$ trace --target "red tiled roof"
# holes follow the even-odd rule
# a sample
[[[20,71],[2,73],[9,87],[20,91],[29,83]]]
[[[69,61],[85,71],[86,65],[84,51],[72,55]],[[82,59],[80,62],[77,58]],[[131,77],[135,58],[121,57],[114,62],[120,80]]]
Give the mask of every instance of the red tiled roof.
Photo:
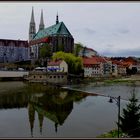
[[[98,63],[95,59],[91,58],[83,58],[83,63],[84,65],[97,64]]]
[[[112,60],[112,64],[117,64],[117,65],[121,64],[121,62],[117,60]]]
[[[88,57],[84,58],[86,57],[82,58],[83,62],[84,66],[85,65],[98,64],[102,62],[105,63],[103,62],[107,62],[103,59],[105,58],[95,56],[91,58],[86,58]]]
[[[114,64],[118,64],[116,65],[124,67],[129,67],[132,63],[133,62],[120,61],[116,60],[112,60],[113,65]]]
[[[111,58],[105,57],[103,58],[108,61],[112,61]]]
[[[56,61],[52,61],[48,62],[48,64],[46,65],[51,66],[56,66],[61,65],[59,64],[63,61],[62,60],[58,60]]]
[[[122,65],[127,66],[125,67],[132,65],[130,64],[135,64],[133,62],[123,61],[122,60]]]

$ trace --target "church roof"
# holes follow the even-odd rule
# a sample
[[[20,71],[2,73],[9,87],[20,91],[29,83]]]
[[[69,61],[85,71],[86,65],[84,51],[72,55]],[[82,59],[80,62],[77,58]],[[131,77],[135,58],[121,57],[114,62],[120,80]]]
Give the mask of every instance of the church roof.
[[[59,124],[62,125],[71,112],[71,110],[64,111],[62,110],[54,111],[56,110],[46,110],[40,106],[38,106],[34,104],[34,107],[37,112],[44,115],[46,117],[54,122]]]
[[[71,33],[69,32],[67,28],[63,22],[58,22],[60,23],[56,24],[44,29],[45,30],[41,30],[38,32],[37,33],[34,37],[33,40],[39,39],[42,38],[49,36],[56,35],[64,35],[72,37]]]

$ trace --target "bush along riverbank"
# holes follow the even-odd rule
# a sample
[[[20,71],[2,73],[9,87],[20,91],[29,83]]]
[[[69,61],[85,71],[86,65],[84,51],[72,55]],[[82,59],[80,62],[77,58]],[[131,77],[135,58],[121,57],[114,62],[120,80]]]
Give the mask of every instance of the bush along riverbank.
[[[118,138],[118,131],[119,130],[115,129],[113,130],[112,130],[106,133],[99,136],[96,137],[98,138]],[[125,137],[125,136],[122,132],[121,130],[119,133],[119,137]]]

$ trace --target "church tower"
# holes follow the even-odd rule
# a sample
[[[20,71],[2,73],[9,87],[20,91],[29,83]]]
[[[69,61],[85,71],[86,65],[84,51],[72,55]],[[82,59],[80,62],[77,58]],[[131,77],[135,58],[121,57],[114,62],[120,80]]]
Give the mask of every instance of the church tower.
[[[35,118],[35,110],[32,104],[30,102],[28,105],[28,114],[30,126],[31,134],[32,138],[33,136],[33,131]]]
[[[29,41],[33,39],[34,35],[36,34],[36,30],[34,16],[34,11],[32,6],[32,11],[30,24],[29,31]]]
[[[44,25],[43,14],[43,10],[41,10],[41,15],[39,27],[39,31],[44,29]]]
[[[58,14],[57,12],[56,20],[56,24],[58,24],[59,23]]]
[[[43,114],[42,114],[38,112],[38,116],[40,129],[40,134],[42,134],[42,130],[43,122],[44,117]]]

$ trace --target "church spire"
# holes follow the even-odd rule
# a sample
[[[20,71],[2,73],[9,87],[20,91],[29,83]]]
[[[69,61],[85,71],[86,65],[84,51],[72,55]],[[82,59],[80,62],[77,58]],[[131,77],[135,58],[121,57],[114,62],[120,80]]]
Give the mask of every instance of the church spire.
[[[30,23],[35,23],[34,16],[34,10],[32,6],[32,10],[31,19]]]
[[[31,135],[33,138],[33,131],[35,118],[35,110],[32,104],[29,103],[28,106],[28,111],[29,121],[30,125]]]
[[[56,20],[56,24],[60,23],[59,22],[58,15],[58,11],[57,13]]]
[[[43,10],[41,10],[41,16],[40,20],[39,31],[44,29],[44,25],[43,14]]]
[[[55,131],[57,134],[57,131],[58,123],[55,123]]]
[[[36,30],[34,16],[34,10],[32,6],[31,20],[30,20],[29,33],[29,41],[33,39],[34,35],[36,34]]]
[[[42,134],[42,129],[44,116],[42,114],[38,113],[39,124],[40,128],[40,134]]]

